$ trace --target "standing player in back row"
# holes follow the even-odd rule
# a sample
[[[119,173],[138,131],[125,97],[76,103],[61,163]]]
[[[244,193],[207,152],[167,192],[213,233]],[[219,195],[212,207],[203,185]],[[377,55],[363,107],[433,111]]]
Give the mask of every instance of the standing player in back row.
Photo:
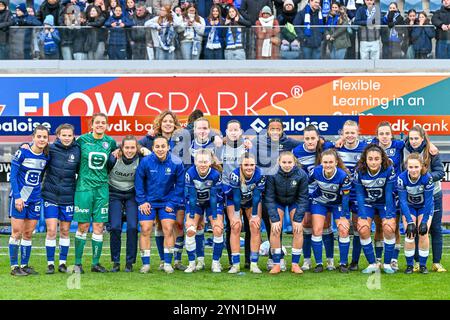
[[[12,233],[9,242],[9,250],[11,269],[11,275],[18,276],[36,275],[37,273],[28,263],[31,253],[32,244],[31,240],[33,232],[40,217],[41,205],[41,186],[42,176],[49,159],[48,152],[48,129],[41,125],[37,125],[33,132],[33,144],[29,150],[21,148],[15,154],[11,166],[11,177],[10,212]],[[18,259],[19,245],[21,254],[21,267],[19,267]]]
[[[78,228],[75,238],[75,265],[74,272],[79,273],[84,273],[82,266],[82,258],[86,240],[87,233],[92,219],[93,224],[92,247],[93,252],[91,272],[108,272],[100,263],[103,242],[103,224],[108,221],[109,199],[109,192],[107,162],[111,151],[115,150],[117,146],[115,141],[110,137],[105,134],[107,127],[107,116],[101,112],[93,115],[91,122],[92,131],[79,137],[77,141],[81,149],[81,161],[74,201],[75,210],[74,215],[74,220],[78,222]]]

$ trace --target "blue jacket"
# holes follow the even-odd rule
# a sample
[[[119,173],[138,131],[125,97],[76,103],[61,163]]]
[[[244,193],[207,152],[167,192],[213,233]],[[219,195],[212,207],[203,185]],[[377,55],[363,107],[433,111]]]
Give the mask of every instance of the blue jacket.
[[[64,146],[58,138],[50,147],[49,151],[50,159],[44,178],[42,190],[42,198],[46,201],[60,205],[73,205],[74,201],[74,194],[76,187],[76,174],[78,170],[81,159],[81,152],[80,147],[75,140],[69,147]]]
[[[261,168],[264,174],[269,174],[270,169],[276,170],[277,158],[281,152],[286,151],[292,151],[295,147],[301,143],[301,141],[290,138],[285,134],[283,133],[279,141],[272,141],[267,134],[259,133],[252,141],[252,146],[251,153],[255,155],[257,160],[257,166]]]
[[[370,26],[368,26],[368,18],[367,13],[368,7],[364,5],[357,9],[353,25],[359,25],[360,27],[358,28],[359,36],[361,41],[375,41],[380,39],[380,29],[379,25],[381,25],[381,17],[380,10],[379,6],[374,6],[376,7],[376,11],[373,17],[369,22]]]
[[[311,18],[310,24],[311,26],[311,34],[309,37],[305,32],[306,27],[305,22],[306,6],[304,9],[298,12],[294,19],[294,23],[296,31],[298,38],[303,46],[310,48],[320,48],[323,38],[324,31],[323,24],[323,18],[320,22],[319,15],[319,10],[313,12],[312,9],[310,14]]]
[[[136,200],[139,205],[148,202],[154,208],[160,208],[169,207],[175,210],[177,205],[183,202],[184,198],[184,186],[185,182],[184,169],[181,159],[169,153],[165,161],[161,162],[156,155],[152,153],[140,162],[136,172],[135,179]]]
[[[110,28],[111,28],[109,32],[109,44],[111,45],[122,46],[126,46],[127,42],[127,34],[125,29],[126,27],[130,27],[134,26],[134,22],[126,15],[122,14],[122,16],[118,18],[114,16],[109,17],[107,21],[104,23],[105,27]],[[124,28],[120,27],[112,27],[112,23],[114,23],[115,21],[118,25],[120,22],[124,23],[125,27]]]
[[[435,36],[435,28],[431,25],[429,26],[418,26],[413,28],[411,35],[411,40],[415,52],[429,54],[432,50],[432,40]]]
[[[277,222],[281,220],[277,211],[277,204],[285,206],[286,205],[294,205],[296,210],[293,218],[295,222],[302,222],[305,213],[308,209],[308,200],[309,196],[308,191],[308,176],[300,167],[296,166],[290,172],[286,173],[280,167],[276,174],[267,176],[264,201],[268,209],[268,211],[271,222]]]

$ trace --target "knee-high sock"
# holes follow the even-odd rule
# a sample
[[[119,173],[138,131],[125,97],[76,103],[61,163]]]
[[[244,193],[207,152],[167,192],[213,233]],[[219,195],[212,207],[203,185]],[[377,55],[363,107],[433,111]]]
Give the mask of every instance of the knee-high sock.
[[[155,240],[157,247],[158,252],[160,259],[160,261],[164,261],[164,235],[162,231],[163,230],[157,230],[156,228],[155,233]]]
[[[98,235],[93,233],[92,236],[92,251],[93,249],[92,258],[92,264],[95,265],[99,264],[101,256],[103,244],[103,236],[102,234]]]
[[[82,264],[82,259],[84,248],[86,243],[87,233],[82,233],[78,231],[77,230],[75,237],[75,264]]]
[[[373,247],[371,238],[370,237],[367,239],[362,239],[360,240],[362,248],[364,252],[366,258],[369,264],[374,264],[376,260]]]
[[[316,260],[316,264],[322,264],[322,236],[316,236],[312,235],[311,241],[315,259]]]
[[[303,233],[303,254],[305,259],[310,259],[311,257],[311,245],[312,228],[304,228]]]
[[[197,230],[196,237],[195,235],[196,247],[196,253],[197,257],[204,257],[204,251],[205,243],[204,230]]]
[[[395,238],[391,239],[386,239],[385,237],[384,242],[385,251],[384,256],[384,264],[390,264],[392,257],[395,245]]]
[[[334,234],[331,226],[328,228],[323,230],[323,236],[322,236],[326,254],[327,259],[328,258],[333,258],[334,256]]]
[[[48,265],[54,265],[55,256],[56,246],[56,239],[46,239],[45,242],[46,251],[47,261]]]
[[[376,240],[375,243],[375,251],[376,257],[377,259],[381,259],[382,257],[384,245],[383,241],[379,240]]]
[[[22,267],[28,265],[31,253],[32,245],[32,241],[30,240],[26,240],[22,239],[21,242],[21,248],[20,246],[21,252],[21,265]]]
[[[219,261],[222,255],[223,248],[224,246],[224,242],[223,235],[217,237],[215,236],[214,235],[213,242],[213,261]]]
[[[353,239],[352,258],[352,262],[357,263],[359,262],[359,260],[361,253],[361,241],[359,235],[359,233],[355,231],[354,234]]]
[[[347,265],[348,263],[348,256],[350,245],[350,237],[344,237],[346,238],[339,237],[339,246],[340,260],[340,264],[343,265]]]
[[[186,235],[186,237],[185,244],[189,262],[195,262],[196,250],[196,241],[195,236],[190,236]]]
[[[18,262],[19,248],[20,244],[20,240],[10,237],[9,242],[9,249],[10,263],[11,267],[15,267],[19,265]]]
[[[175,256],[174,261],[176,263],[181,263],[182,257],[182,253],[184,244],[184,240],[183,236],[180,236],[176,238],[176,239],[174,251]]]
[[[59,265],[64,264],[66,264],[68,253],[70,245],[70,238],[61,238],[60,236],[59,243],[60,252],[59,257]]]

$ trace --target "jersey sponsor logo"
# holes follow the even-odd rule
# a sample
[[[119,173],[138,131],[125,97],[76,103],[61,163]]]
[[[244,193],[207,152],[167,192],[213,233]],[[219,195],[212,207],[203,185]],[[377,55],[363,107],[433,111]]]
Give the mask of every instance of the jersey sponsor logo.
[[[67,213],[70,213],[74,211],[74,207],[72,206],[66,206],[66,209],[65,209]]]
[[[135,175],[135,172],[123,172],[116,170],[115,169],[114,174],[121,177],[131,177]]]
[[[41,171],[35,170],[28,170],[24,178],[26,183],[31,186],[38,186],[39,184],[40,177]]]
[[[95,170],[99,170],[103,169],[105,165],[107,160],[107,156],[105,153],[97,152],[90,152],[89,155],[88,160],[88,164],[89,168]]]
[[[44,202],[44,207],[47,207],[45,208],[52,206],[52,207],[56,207],[57,205],[47,201]]]
[[[89,209],[82,209],[77,206],[75,206],[75,213],[78,213],[89,214]]]

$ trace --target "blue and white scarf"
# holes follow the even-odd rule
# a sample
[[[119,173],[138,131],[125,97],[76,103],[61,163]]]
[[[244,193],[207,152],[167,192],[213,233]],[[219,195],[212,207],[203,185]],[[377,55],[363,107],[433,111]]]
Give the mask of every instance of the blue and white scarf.
[[[312,36],[311,23],[311,14],[312,10],[309,4],[307,4],[305,8],[305,15],[304,24],[306,27],[304,31],[304,34],[309,37]],[[323,18],[321,10],[318,10],[319,24],[319,25],[323,25]]]
[[[226,38],[226,49],[233,49],[242,48],[242,28],[233,26],[234,27],[230,27],[227,29]]]
[[[367,23],[368,24],[372,24],[372,21],[376,13],[376,8],[374,5],[370,11],[369,10],[368,6],[366,9]]]
[[[340,15],[338,14],[334,15],[336,16],[329,15],[327,21],[327,25],[330,26],[334,26],[338,25],[338,23]]]
[[[328,16],[329,12],[330,12],[331,6],[330,0],[323,0],[322,6],[322,10],[321,11],[323,16]]]
[[[211,26],[210,32],[209,32],[207,41],[206,48],[213,50],[215,49],[219,49],[222,47],[219,34],[221,30],[220,22],[217,26]]]

